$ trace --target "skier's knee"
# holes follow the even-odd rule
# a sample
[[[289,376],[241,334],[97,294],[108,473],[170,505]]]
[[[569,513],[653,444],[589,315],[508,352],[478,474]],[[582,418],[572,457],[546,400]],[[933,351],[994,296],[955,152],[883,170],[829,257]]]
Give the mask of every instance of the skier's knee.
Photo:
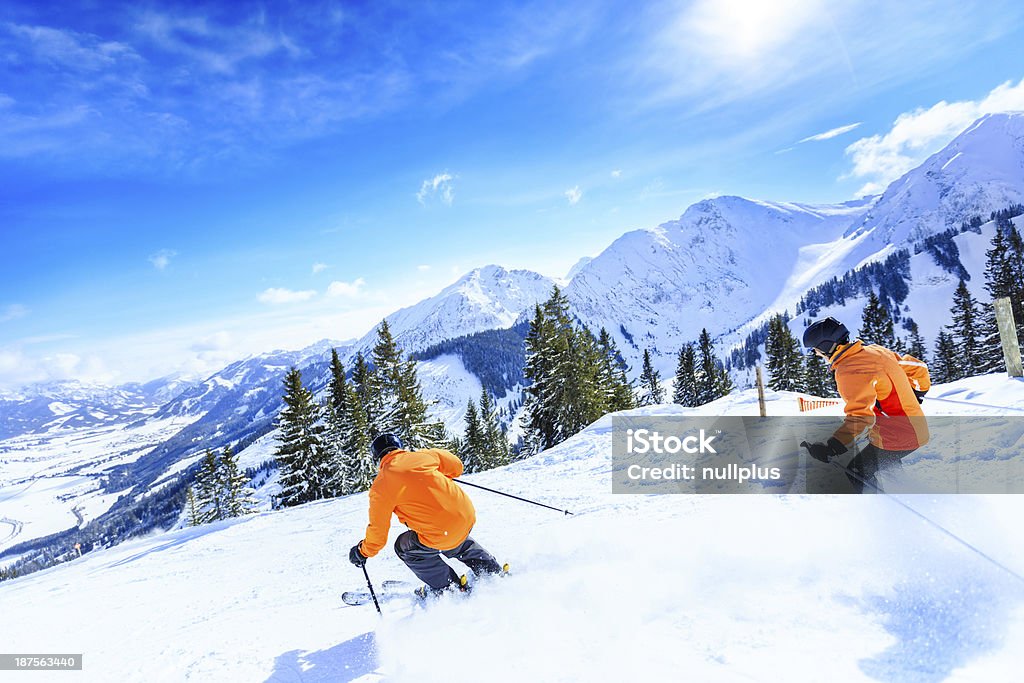
[[[409,553],[415,546],[415,533],[411,530],[403,533],[398,536],[394,544],[394,549],[396,554],[399,558],[404,560],[408,557]]]

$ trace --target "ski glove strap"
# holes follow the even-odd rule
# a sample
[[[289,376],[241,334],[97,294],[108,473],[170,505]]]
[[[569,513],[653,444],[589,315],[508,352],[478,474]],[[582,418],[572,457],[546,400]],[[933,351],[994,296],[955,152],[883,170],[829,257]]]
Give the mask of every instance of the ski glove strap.
[[[361,553],[360,549],[361,541],[351,548],[349,555],[350,562],[357,567],[362,567],[366,564],[367,558]]]

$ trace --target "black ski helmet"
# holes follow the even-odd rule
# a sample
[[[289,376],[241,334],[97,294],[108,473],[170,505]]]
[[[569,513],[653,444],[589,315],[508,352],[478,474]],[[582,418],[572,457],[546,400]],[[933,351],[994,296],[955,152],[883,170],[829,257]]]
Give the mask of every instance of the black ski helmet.
[[[837,345],[848,343],[850,335],[848,328],[841,322],[832,317],[828,317],[811,323],[805,330],[803,336],[803,346],[809,349],[817,349],[827,356],[831,356]]]
[[[396,435],[389,433],[382,433],[374,439],[371,445],[372,453],[375,461],[379,462],[386,454],[394,450],[398,450],[403,448],[402,442]]]

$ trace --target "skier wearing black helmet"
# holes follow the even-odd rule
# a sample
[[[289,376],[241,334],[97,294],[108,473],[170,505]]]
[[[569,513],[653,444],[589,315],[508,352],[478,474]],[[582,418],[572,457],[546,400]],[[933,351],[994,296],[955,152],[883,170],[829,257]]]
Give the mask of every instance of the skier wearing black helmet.
[[[927,442],[929,437],[926,421],[920,405],[930,386],[929,374],[925,363],[909,355],[902,355],[878,345],[869,345],[858,339],[851,342],[849,331],[844,324],[832,317],[813,322],[804,330],[803,345],[826,360],[835,376],[837,388],[845,403],[846,420],[827,441],[805,445],[813,458],[824,462],[845,453],[865,430],[869,430],[869,445],[862,449],[849,464],[849,469],[873,485],[876,471],[900,466],[901,459]],[[863,490],[863,483],[855,479],[854,484],[858,491]]]

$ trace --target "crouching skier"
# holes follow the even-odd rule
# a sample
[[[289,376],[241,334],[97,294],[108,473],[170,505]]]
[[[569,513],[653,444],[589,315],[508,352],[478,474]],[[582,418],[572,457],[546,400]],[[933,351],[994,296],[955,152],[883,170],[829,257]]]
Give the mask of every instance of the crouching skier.
[[[807,444],[810,455],[823,463],[846,452],[864,431],[868,430],[869,444],[859,452],[848,465],[857,476],[850,479],[858,493],[863,491],[863,480],[876,487],[875,472],[902,468],[901,460],[928,442],[929,434],[926,419],[920,405],[931,384],[926,364],[910,355],[900,355],[882,346],[865,344],[858,339],[851,342],[849,331],[844,324],[830,317],[812,323],[804,331],[803,344],[829,363],[840,395],[845,402],[845,421],[827,442]]]
[[[373,440],[371,450],[379,471],[369,490],[369,522],[364,539],[350,550],[349,560],[359,568],[381,550],[387,542],[392,512],[410,529],[399,535],[394,545],[396,554],[426,585],[417,590],[417,596],[439,595],[447,589],[467,590],[467,577],[458,575],[440,555],[462,561],[477,575],[507,573],[507,564],[503,567],[480,545],[468,535],[476,521],[475,510],[468,496],[452,479],[463,474],[463,464],[457,456],[443,449],[405,450],[397,435],[383,433]]]

